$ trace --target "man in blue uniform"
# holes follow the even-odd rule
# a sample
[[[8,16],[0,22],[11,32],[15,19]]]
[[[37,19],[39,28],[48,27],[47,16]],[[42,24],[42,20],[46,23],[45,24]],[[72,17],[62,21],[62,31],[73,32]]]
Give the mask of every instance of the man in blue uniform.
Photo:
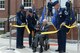
[[[51,0],[50,1],[50,3],[49,1],[47,6],[48,8],[48,16],[52,16],[53,15],[52,10],[52,4]]]
[[[70,1],[68,0],[65,5],[68,10],[70,10]]]
[[[70,16],[72,9],[72,4],[70,0],[68,0],[65,5],[67,10],[69,14],[69,16]]]
[[[35,34],[35,27],[37,23],[38,17],[36,13],[31,10],[33,9],[29,9],[29,13],[27,17],[28,26],[30,30],[31,34],[30,32],[29,39],[29,47],[32,47],[32,37],[33,39],[32,34],[33,30]]]
[[[75,18],[74,8],[73,10],[71,1],[68,0],[66,3],[66,9],[71,20],[70,21],[71,25],[76,19]]]
[[[24,10],[24,6],[22,5],[20,6],[20,10],[21,11],[17,12],[16,16],[17,20],[17,25],[21,25],[26,24],[26,12]],[[24,31],[24,27],[22,28],[17,28],[17,39],[16,44],[16,48],[20,48],[20,49],[24,48],[23,43],[23,39]]]
[[[53,4],[53,5],[55,9],[55,15],[56,13],[55,20],[56,20],[55,23],[56,28],[59,30],[57,34],[58,42],[58,50],[55,51],[59,51],[57,52],[62,53],[66,52],[66,33],[70,30],[64,26],[64,24],[68,25],[72,25],[70,23],[70,18],[68,14],[69,14],[66,10],[66,9],[60,7],[59,1],[55,1]],[[60,26],[60,25],[62,25],[61,29]]]

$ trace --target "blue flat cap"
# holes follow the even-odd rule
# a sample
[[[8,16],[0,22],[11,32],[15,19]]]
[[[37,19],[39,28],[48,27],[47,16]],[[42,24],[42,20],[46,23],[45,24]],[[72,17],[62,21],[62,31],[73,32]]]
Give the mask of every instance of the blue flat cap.
[[[28,10],[30,11],[28,12],[33,13],[33,10],[31,9]]]
[[[53,6],[54,6],[59,3],[59,1],[55,1],[54,3],[53,1]]]
[[[20,9],[24,9],[24,5],[22,5],[21,4]]]

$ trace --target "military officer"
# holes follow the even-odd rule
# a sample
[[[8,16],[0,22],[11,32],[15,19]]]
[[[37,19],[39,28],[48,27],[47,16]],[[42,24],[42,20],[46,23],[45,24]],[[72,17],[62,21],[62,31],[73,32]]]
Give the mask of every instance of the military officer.
[[[61,8],[59,2],[60,1],[55,1],[53,4],[53,5],[55,9],[56,16],[55,17],[56,22],[54,23],[57,25],[55,25],[58,30],[59,30],[57,34],[58,42],[58,50],[56,50],[57,52],[62,53],[66,52],[66,33],[70,30],[64,26],[64,24],[69,25],[70,25],[70,18],[68,14],[68,13],[65,8]],[[60,25],[62,24],[62,27],[60,29]]]
[[[35,33],[35,27],[37,23],[38,17],[36,13],[31,10],[33,9],[29,9],[29,12],[27,17],[28,25],[29,28],[31,33],[29,35],[29,47],[32,47],[32,39],[33,41],[32,37],[33,39],[32,34],[33,36],[32,32],[34,31]]]
[[[68,0],[65,5],[68,10],[70,10],[70,1]]]
[[[26,24],[26,12],[24,10],[24,6],[22,5],[20,6],[20,10],[21,11],[17,12],[16,16],[17,20],[17,25],[21,25]],[[20,49],[24,48],[23,43],[23,39],[24,31],[24,27],[20,28],[17,28],[17,39],[16,44],[16,48],[20,48]]]
[[[49,1],[47,6],[48,8],[48,16],[52,16],[53,15],[52,10],[52,4],[51,0],[50,1],[50,3]]]
[[[70,0],[68,0],[65,5],[67,10],[69,14],[70,17],[72,9],[72,4]]]

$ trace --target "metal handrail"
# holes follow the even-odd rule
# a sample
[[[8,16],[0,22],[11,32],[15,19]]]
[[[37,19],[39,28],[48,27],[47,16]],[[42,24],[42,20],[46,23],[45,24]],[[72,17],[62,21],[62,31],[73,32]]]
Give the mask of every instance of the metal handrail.
[[[10,20],[15,18],[17,16],[15,16],[13,17],[8,19]]]
[[[9,18],[9,24],[16,21],[16,16]],[[4,33],[8,32],[7,31],[6,29],[5,31],[6,27],[7,23],[8,23],[8,20],[6,20],[5,22],[4,20]]]

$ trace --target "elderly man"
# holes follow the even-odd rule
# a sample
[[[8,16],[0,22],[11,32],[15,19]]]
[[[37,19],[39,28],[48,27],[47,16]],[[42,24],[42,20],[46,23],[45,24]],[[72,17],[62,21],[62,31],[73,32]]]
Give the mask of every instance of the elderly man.
[[[48,31],[49,27],[50,26],[46,23],[49,22],[45,19],[44,19],[42,24],[39,26],[38,24],[39,28],[36,28],[37,31],[36,34],[35,38],[33,42],[34,49],[33,47],[33,52],[36,52],[36,49],[38,45],[38,41],[40,44],[40,53],[44,52],[43,51],[43,49],[44,45],[49,44],[47,43],[48,39],[48,35],[43,35],[39,33],[43,32]],[[44,49],[47,50],[49,49]],[[45,42],[45,44],[43,43]],[[45,41],[45,40],[46,40],[47,41]]]

